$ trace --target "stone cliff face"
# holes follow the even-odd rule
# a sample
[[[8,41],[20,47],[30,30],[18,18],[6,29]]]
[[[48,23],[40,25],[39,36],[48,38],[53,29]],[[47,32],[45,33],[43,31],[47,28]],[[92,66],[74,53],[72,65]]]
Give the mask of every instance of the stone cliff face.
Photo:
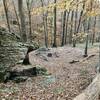
[[[28,43],[24,44],[21,42],[20,43],[20,38],[16,35],[13,33],[9,33],[3,30],[3,32],[0,28],[0,72],[5,71],[5,69],[6,69],[13,66],[15,64],[20,60],[24,58],[27,51],[27,47],[30,45]],[[38,46],[34,44],[30,44],[33,45],[34,48]]]
[[[3,67],[7,67],[11,66],[11,65],[16,63],[16,62],[22,58],[23,58],[24,54],[25,50],[26,52],[26,47],[22,46],[22,45],[18,40],[16,36],[17,35],[11,34],[13,33],[8,33],[4,31],[0,31],[0,67],[2,68]]]

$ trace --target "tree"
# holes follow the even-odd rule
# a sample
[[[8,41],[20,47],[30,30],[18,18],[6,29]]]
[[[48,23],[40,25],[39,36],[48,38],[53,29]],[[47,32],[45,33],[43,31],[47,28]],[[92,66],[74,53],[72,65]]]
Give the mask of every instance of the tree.
[[[53,47],[57,47],[56,34],[56,28],[57,30],[56,25],[56,5],[54,8],[54,42],[53,40],[54,44],[53,42]],[[54,0],[54,3],[56,3],[56,0]]]
[[[29,24],[29,41],[32,42],[32,29],[31,16],[31,9],[33,0],[26,0],[27,8],[28,12]]]
[[[78,14],[78,4],[77,2],[75,14],[75,19],[74,28],[75,26],[74,31],[74,35],[76,35],[77,26]],[[76,41],[77,40],[73,39],[73,47],[76,47]],[[80,1],[78,0],[75,1],[78,2]]]
[[[83,2],[82,11],[80,13],[79,22],[76,29],[75,30],[74,36],[75,35],[79,32],[79,31],[82,20],[83,13],[85,8],[85,4],[86,0],[83,0]],[[74,39],[73,43],[73,47],[76,47],[76,40]],[[77,6],[78,6],[78,5],[77,4]],[[77,18],[77,15],[76,16]]]
[[[21,31],[19,19],[16,9],[15,5],[13,0],[12,1],[12,2],[14,9],[17,21],[19,29],[20,35],[21,33]]]
[[[25,18],[23,8],[23,0],[18,0],[18,8],[20,20],[21,29],[21,33],[22,41],[25,42],[27,41],[26,28],[25,22]]]
[[[10,33],[11,31],[10,25],[8,12],[7,1],[6,0],[3,0],[3,4],[6,17],[8,29]]]
[[[89,56],[88,55],[88,43],[89,35],[89,31],[91,23],[91,18],[90,16],[87,22],[88,22],[87,30],[86,41],[85,49],[84,56],[85,57]],[[92,5],[93,1],[91,0],[90,1],[89,11],[92,11]]]
[[[72,42],[72,37],[73,33],[72,35],[73,31],[73,22],[74,14],[74,10],[72,10],[71,15],[71,27],[69,37],[69,44],[73,43]]]
[[[77,3],[76,7],[75,16],[75,24],[74,27],[75,25],[74,33],[76,33],[77,25],[78,13],[78,3]],[[77,2],[79,2],[79,0],[75,1]]]
[[[64,46],[65,32],[66,20],[66,11],[65,9],[63,15],[63,19],[62,32],[62,41],[61,46]],[[66,4],[66,1],[65,2]],[[65,7],[66,7],[66,6],[65,5]]]
[[[90,17],[87,21],[88,26],[87,27],[86,31],[87,31],[86,37],[86,41],[84,53],[84,57],[87,57],[88,55],[88,45],[89,35],[90,23],[91,19]]]
[[[71,5],[72,5],[74,0],[70,2],[69,8],[66,12],[66,17],[68,18],[66,18],[65,31],[65,44],[67,44],[67,40],[68,28],[69,21],[71,9]]]
[[[44,13],[43,14],[43,24],[45,37],[45,46],[48,47],[48,36],[47,23],[47,16],[48,12]],[[44,5],[43,0],[41,0],[41,6],[44,7]]]
[[[96,17],[95,15],[94,20],[93,31],[92,42],[92,46],[94,44],[95,34],[96,22]]]
[[[70,9],[67,13],[66,23],[65,30],[65,44],[67,44],[67,40],[68,28],[68,21],[69,23],[68,19],[69,21]]]

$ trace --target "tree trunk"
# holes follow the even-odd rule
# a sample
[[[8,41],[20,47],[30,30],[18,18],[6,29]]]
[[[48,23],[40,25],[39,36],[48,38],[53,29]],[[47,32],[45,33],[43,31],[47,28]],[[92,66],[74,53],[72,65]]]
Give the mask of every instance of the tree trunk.
[[[53,42],[53,47],[57,47],[56,34],[56,28],[57,30],[56,25],[56,7],[54,7],[54,42],[53,40],[54,44]],[[54,0],[55,5],[56,4],[56,0]]]
[[[9,19],[8,13],[7,2],[6,0],[3,0],[4,9],[6,17],[8,29],[10,33],[11,31]]]
[[[83,8],[82,6],[83,9],[80,14],[80,16],[78,26],[76,32],[77,34],[79,31],[81,22],[83,14],[85,7],[85,1],[83,0]]]
[[[30,0],[26,0],[27,8],[28,12],[29,24],[29,38],[30,44],[32,41],[32,29],[31,25],[32,27],[31,22],[31,11]],[[32,1],[31,2],[32,4]]]
[[[75,35],[79,32],[80,27],[83,14],[85,7],[85,1],[83,0],[83,8],[82,6],[83,10],[80,12],[80,16],[78,25],[76,30]],[[76,40],[74,40],[73,43],[73,47],[76,47]]]
[[[92,46],[94,44],[95,34],[96,22],[96,17],[95,15],[94,21],[93,32],[92,42]]]
[[[21,31],[19,19],[16,9],[15,5],[13,0],[12,0],[12,4],[13,4],[16,17],[18,25],[19,31],[20,33],[21,34]],[[21,36],[21,35],[20,35],[20,36]]]
[[[73,43],[72,42],[72,37],[73,33],[72,35],[73,31],[73,23],[74,11],[72,11],[71,20],[71,26],[69,38],[69,44]]]
[[[65,33],[65,44],[67,44],[67,40],[68,28],[68,24],[69,20],[68,22],[69,18],[70,10],[67,14],[66,24],[65,28],[66,26]]]
[[[25,19],[23,8],[23,0],[18,0],[18,7],[20,20],[21,28],[21,34],[22,40],[23,42],[27,42],[26,30]]]
[[[85,57],[89,56],[88,55],[87,51],[88,53],[88,35],[87,33],[86,39],[86,43],[84,56]]]
[[[88,35],[89,34],[90,24],[91,18],[89,18],[88,23],[87,33],[86,38],[86,43],[85,48],[84,57],[87,57],[88,55],[88,38],[89,40]]]
[[[76,33],[77,26],[77,22],[78,12],[78,3],[76,9],[75,14],[75,26],[74,33]],[[78,0],[76,1],[78,2]]]
[[[76,7],[75,16],[75,24],[74,35],[76,35],[77,27],[77,23],[78,11],[78,3],[77,3]],[[76,41],[77,40],[73,39],[73,47],[76,47]],[[78,2],[78,0],[76,1]]]
[[[62,41],[61,46],[64,46],[65,32],[65,28],[66,18],[66,10],[65,10],[63,15],[63,19],[62,32]]]
[[[47,13],[49,12],[44,13],[46,14],[43,13],[43,25],[44,29],[45,41],[45,45],[48,49],[48,37],[47,24]],[[44,7],[44,5],[43,0],[41,0],[41,6]]]

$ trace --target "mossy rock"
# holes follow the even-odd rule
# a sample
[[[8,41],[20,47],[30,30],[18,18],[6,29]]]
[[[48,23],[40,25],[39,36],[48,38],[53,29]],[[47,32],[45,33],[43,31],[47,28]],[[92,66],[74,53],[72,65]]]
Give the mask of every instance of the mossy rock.
[[[24,76],[25,77],[21,76],[18,76],[20,77],[16,77],[13,81],[16,83],[24,82],[29,78]]]
[[[38,75],[49,75],[49,74],[46,68],[40,66],[36,66],[37,74]]]
[[[38,44],[34,42],[30,43],[24,43],[20,41],[20,37],[15,34],[17,33],[10,33],[4,30],[0,29],[0,71],[2,71],[1,67],[2,68],[4,68],[5,69],[9,67],[13,67],[17,62],[24,59],[25,55],[27,52],[28,45],[29,47],[30,45],[34,48],[36,49],[40,47],[39,46]],[[3,76],[2,72],[0,76]]]
[[[4,75],[5,77],[5,71],[0,71],[0,82],[4,82],[5,78]]]

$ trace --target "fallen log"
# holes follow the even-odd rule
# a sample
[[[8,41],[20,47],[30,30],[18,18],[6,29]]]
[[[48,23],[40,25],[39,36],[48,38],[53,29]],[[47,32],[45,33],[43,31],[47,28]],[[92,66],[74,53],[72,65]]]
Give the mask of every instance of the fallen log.
[[[100,74],[97,74],[96,78],[95,78],[91,84],[82,92],[84,93],[82,93],[72,100],[100,100],[99,98],[100,94]]]
[[[77,60],[73,60],[68,63],[73,64],[79,62],[83,62],[90,59],[91,58],[97,55],[93,54],[92,55],[88,55],[90,56],[83,58],[85,59]]]
[[[79,60],[73,60],[69,62],[71,64],[79,62]]]
[[[86,57],[82,60],[79,61],[81,62],[85,62],[83,61],[88,60],[93,57],[97,55],[95,54],[91,54],[93,55],[90,55]]]

